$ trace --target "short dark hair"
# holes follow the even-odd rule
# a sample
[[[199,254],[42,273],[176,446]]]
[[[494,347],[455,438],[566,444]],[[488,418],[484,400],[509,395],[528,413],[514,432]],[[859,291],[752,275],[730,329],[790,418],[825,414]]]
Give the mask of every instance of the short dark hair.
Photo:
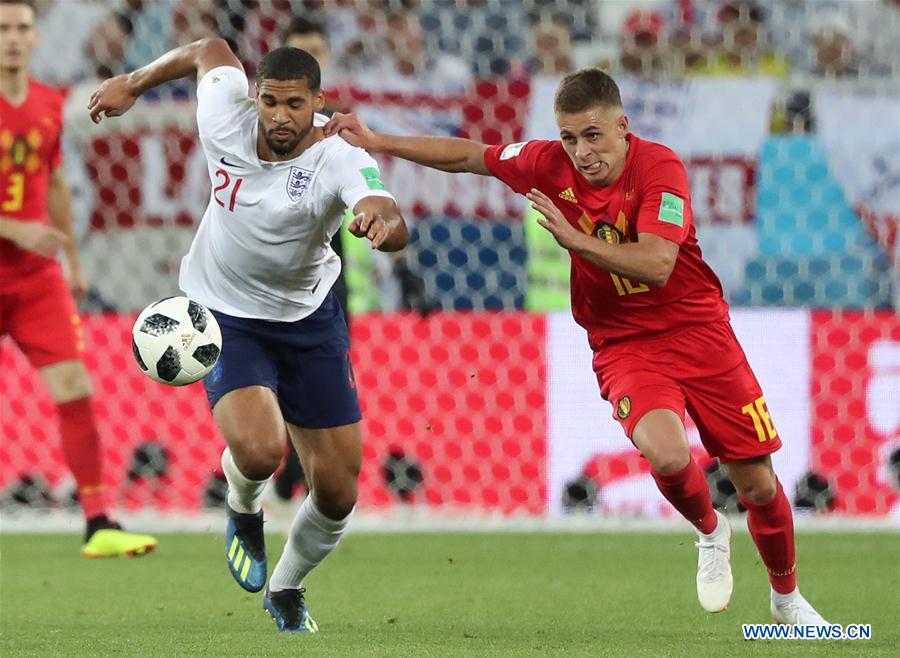
[[[300,49],[289,47],[280,47],[270,52],[264,56],[257,69],[257,87],[265,80],[305,80],[311,90],[319,90],[321,85],[321,72],[317,60],[309,53]]]
[[[603,71],[597,68],[588,68],[577,71],[566,76],[559,85],[555,97],[554,106],[555,112],[566,113],[577,113],[597,106],[612,107],[622,107],[619,89],[613,78]]]
[[[0,5],[14,5],[19,4],[28,6],[33,12],[37,13],[36,3],[35,0],[0,0]]]
[[[302,17],[296,17],[291,22],[287,28],[283,33],[282,38],[282,43],[286,42],[291,35],[301,35],[316,34],[320,35],[327,41],[328,36],[324,27],[321,23]]]

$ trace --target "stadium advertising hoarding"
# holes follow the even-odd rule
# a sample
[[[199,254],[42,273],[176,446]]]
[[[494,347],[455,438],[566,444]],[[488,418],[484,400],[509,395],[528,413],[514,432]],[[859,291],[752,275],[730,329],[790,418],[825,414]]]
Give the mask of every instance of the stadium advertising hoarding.
[[[852,514],[891,514],[900,525],[900,316],[890,310],[872,314],[849,310],[838,315],[829,311],[812,311],[811,316],[812,361],[811,366],[811,466],[816,472],[827,473],[836,490],[836,509]]]
[[[354,363],[364,409],[364,464],[360,486],[360,509],[385,509],[402,504],[449,511],[535,516],[562,514],[565,485],[586,472],[598,490],[592,514],[656,517],[670,514],[646,473],[646,466],[611,416],[611,407],[599,397],[584,333],[567,314],[495,313],[444,313],[423,320],[414,315],[367,315],[353,323]],[[736,309],[732,312],[735,330],[760,381],[784,447],[774,458],[789,498],[806,471],[815,471],[832,485],[837,512],[900,518],[900,420],[897,401],[900,379],[900,320],[893,312],[841,313],[828,311]],[[192,512],[202,507],[205,488],[217,469],[223,444],[208,411],[202,385],[171,389],[148,380],[133,363],[130,342],[133,314],[85,316],[87,362],[95,382],[98,415],[107,459],[106,477],[120,507]],[[61,486],[66,478],[50,399],[42,383],[18,351],[5,346],[0,355],[0,486],[4,491],[29,474]],[[689,436],[698,461],[709,463],[689,420]]]

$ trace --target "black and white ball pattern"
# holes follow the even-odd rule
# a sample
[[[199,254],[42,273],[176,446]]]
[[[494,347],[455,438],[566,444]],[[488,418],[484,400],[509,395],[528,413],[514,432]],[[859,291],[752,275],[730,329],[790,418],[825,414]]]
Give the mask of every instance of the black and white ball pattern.
[[[132,331],[132,346],[136,362],[142,371],[155,381],[172,386],[181,386],[195,382],[204,377],[215,365],[221,350],[221,333],[217,322],[209,310],[197,302],[181,295],[162,299],[150,305],[138,316]]]

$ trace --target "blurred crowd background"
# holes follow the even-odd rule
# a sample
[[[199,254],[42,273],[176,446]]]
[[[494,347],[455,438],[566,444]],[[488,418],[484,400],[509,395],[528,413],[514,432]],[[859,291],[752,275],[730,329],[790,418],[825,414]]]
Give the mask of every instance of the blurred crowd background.
[[[100,146],[80,107],[98,80],[139,67],[176,45],[219,34],[230,42],[252,79],[259,57],[291,38],[320,58],[332,108],[357,111],[374,127],[388,132],[452,134],[494,143],[553,136],[536,118],[539,109],[550,107],[553,87],[562,75],[583,66],[604,66],[620,80],[636,131],[663,142],[670,133],[654,131],[660,119],[679,120],[697,104],[711,117],[703,157],[692,158],[694,146],[669,142],[689,162],[700,241],[723,280],[729,300],[736,304],[888,307],[896,299],[896,214],[866,210],[833,169],[839,154],[818,138],[817,102],[838,90],[843,94],[897,93],[900,81],[900,0],[505,0],[45,0],[40,3],[40,43],[33,62],[36,78],[71,89],[66,163],[79,203],[76,214],[93,278],[107,281],[93,292],[94,307],[134,310],[149,298],[170,292],[181,253],[209,195],[203,165],[191,160],[192,144],[171,150],[173,128],[191,140],[189,105],[195,82],[182,80],[146,94],[144,124],[127,123],[137,144],[124,140]],[[384,163],[388,180],[417,226],[405,263],[418,277],[396,279],[395,265],[350,246],[344,265],[350,281],[352,310],[557,308],[566,306],[566,258],[520,222],[524,207],[496,185],[449,182],[416,168]],[[118,227],[151,226],[167,229],[150,234],[152,269],[137,277],[145,290],[110,290],[109,273],[121,265],[110,253],[132,253],[114,234]],[[764,135],[737,157],[715,143],[727,132],[745,132],[743,123],[725,125],[733,107],[763,94]],[[898,163],[889,153],[859,153],[881,172],[895,198]],[[142,211],[135,211],[135,177],[155,179],[156,201],[143,191]],[[900,140],[900,124],[887,122],[876,139],[890,145]],[[701,197],[718,195],[723,212],[703,213]],[[709,90],[688,100],[674,98],[690,85]],[[860,115],[852,109],[842,121],[851,132]],[[729,99],[735,79],[749,81]],[[146,171],[125,166],[135,155]],[[863,130],[858,140],[871,143],[873,137]],[[431,183],[409,186],[408,177]],[[755,92],[750,81],[768,81]],[[147,161],[157,151],[165,162]]]
[[[254,62],[278,44],[292,20],[300,15],[324,25],[332,49],[326,80],[376,75],[388,85],[401,84],[405,80],[465,84],[471,76],[527,76],[539,73],[559,74],[590,64],[653,78],[686,75],[765,75],[777,77],[896,77],[900,68],[900,3],[895,0],[675,0],[44,0],[41,4],[40,30],[48,36],[38,50],[36,73],[45,80],[64,85],[132,70],[176,45],[216,34],[227,38],[252,74]]]

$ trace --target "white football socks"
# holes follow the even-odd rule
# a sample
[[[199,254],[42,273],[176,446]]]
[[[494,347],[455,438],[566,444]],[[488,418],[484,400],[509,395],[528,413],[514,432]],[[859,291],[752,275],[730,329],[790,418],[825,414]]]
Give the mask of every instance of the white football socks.
[[[227,503],[237,513],[252,514],[258,513],[262,507],[261,496],[270,478],[262,480],[251,480],[242,474],[234,461],[231,451],[226,447],[222,455],[221,462],[224,474],[228,483]]]
[[[715,513],[717,518],[717,526],[711,533],[707,534],[696,529],[697,534],[703,539],[710,541],[714,541],[720,537],[723,533],[727,534],[727,522],[723,517],[725,516],[720,512],[716,511]]]
[[[310,494],[299,508],[291,526],[287,543],[269,581],[269,591],[299,588],[310,571],[321,562],[336,548],[347,528],[352,512],[343,519],[336,521],[325,516],[319,511]]]
[[[786,594],[782,594],[771,588],[771,600],[777,605],[784,605],[789,603],[799,595],[799,589],[795,587],[795,589],[791,592]]]

